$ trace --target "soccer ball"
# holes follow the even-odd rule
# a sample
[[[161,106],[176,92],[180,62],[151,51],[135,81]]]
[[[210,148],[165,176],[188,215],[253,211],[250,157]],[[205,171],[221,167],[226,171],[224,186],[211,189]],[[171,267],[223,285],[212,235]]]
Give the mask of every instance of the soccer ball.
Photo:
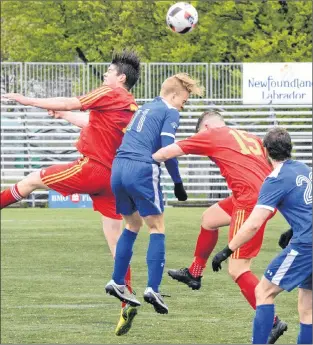
[[[178,2],[170,7],[167,13],[166,20],[169,27],[175,32],[180,34],[184,34],[193,30],[196,25],[198,21],[198,14],[196,9],[191,5],[187,3],[183,2]]]

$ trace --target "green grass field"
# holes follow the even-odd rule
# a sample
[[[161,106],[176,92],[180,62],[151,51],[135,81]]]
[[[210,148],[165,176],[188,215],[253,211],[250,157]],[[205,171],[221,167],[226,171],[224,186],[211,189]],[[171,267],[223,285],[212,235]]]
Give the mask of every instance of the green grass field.
[[[104,285],[111,277],[113,262],[102,233],[100,215],[89,209],[69,210],[35,209],[7,209],[2,211],[1,228],[1,303],[1,343],[28,344],[32,343],[43,344],[49,343],[74,344],[179,344],[250,343],[253,311],[240,293],[238,288],[227,274],[226,265],[220,274],[212,272],[209,261],[201,290],[193,291],[186,286],[173,281],[165,272],[161,290],[173,296],[165,300],[169,306],[169,314],[164,316],[155,313],[151,305],[143,303],[128,335],[121,337],[115,337],[114,330],[120,314],[120,302],[104,293]],[[199,220],[204,209],[198,208],[166,208],[167,246],[166,269],[185,267],[191,262],[195,243],[199,230]],[[269,223],[263,248],[253,265],[253,271],[260,277],[265,267],[279,250],[277,242],[280,232],[288,227],[285,221],[278,215]],[[295,343],[298,330],[297,301],[297,291],[290,293],[284,293],[277,298],[277,312],[289,325],[289,330],[277,343]],[[148,233],[144,228],[135,245],[133,261],[133,284],[139,298],[143,302],[142,294],[145,288],[147,272],[145,258],[148,241]],[[220,234],[219,242],[215,252],[225,246],[227,237],[227,229],[223,228]]]

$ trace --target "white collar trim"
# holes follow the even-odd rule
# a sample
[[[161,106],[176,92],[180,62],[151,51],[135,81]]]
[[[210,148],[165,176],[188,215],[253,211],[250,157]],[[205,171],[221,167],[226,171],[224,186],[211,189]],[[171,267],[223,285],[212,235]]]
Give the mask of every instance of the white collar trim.
[[[172,109],[176,109],[177,110],[176,108],[169,104],[166,100],[161,97],[161,100],[166,104],[168,108]]]
[[[277,178],[280,171],[283,166],[284,162],[281,163],[273,170],[269,176],[269,177],[273,177]]]

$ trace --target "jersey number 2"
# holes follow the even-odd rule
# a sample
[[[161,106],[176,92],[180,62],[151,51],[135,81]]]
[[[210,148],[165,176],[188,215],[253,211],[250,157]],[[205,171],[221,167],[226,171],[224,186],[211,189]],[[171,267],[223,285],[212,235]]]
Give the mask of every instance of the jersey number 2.
[[[258,156],[262,155],[262,151],[261,147],[259,143],[256,139],[249,137],[247,133],[243,131],[237,130],[230,130],[230,132],[229,133],[233,135],[239,145],[241,149],[241,153],[245,155],[249,154],[253,154]]]
[[[307,184],[306,188],[304,192],[304,201],[307,205],[312,203],[312,172],[309,173],[309,178],[303,175],[298,175],[296,179],[296,182],[297,186],[301,186],[304,182],[305,183]]]

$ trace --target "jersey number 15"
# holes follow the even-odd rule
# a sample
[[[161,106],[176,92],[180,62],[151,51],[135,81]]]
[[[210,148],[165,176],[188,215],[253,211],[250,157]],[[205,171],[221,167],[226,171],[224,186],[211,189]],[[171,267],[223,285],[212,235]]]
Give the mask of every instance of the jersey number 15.
[[[230,132],[229,133],[233,135],[240,147],[241,151],[241,153],[245,155],[249,154],[253,154],[259,156],[263,154],[261,146],[257,140],[248,136],[248,133],[238,130],[230,130]]]

